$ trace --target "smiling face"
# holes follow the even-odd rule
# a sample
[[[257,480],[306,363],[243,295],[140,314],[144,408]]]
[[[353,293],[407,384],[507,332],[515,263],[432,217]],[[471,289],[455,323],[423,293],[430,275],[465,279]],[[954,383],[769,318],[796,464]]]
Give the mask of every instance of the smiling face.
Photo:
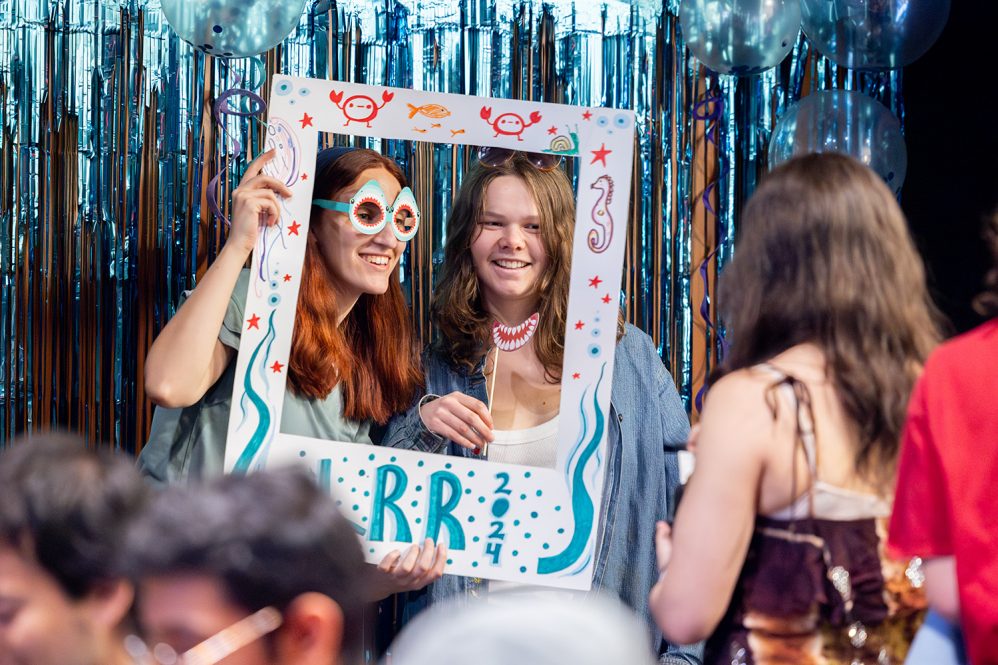
[[[314,243],[332,279],[332,285],[338,296],[341,310],[348,310],[362,294],[380,295],[387,291],[392,274],[407,244],[395,238],[390,219],[381,231],[373,235],[368,235],[355,230],[347,214],[324,209],[312,225],[310,242]],[[364,170],[350,185],[330,197],[335,200],[346,202],[366,183],[371,180],[378,182],[388,201],[394,201],[401,190],[401,185],[388,170],[379,167]],[[373,223],[378,220],[364,218],[376,214],[373,205],[369,211],[366,207],[360,212],[361,220]]]
[[[540,214],[532,193],[521,178],[513,176],[501,176],[491,181],[487,187],[479,229],[471,244],[471,254],[485,308],[501,319],[519,319],[502,321],[512,325],[519,323],[537,309],[539,295],[536,288],[548,267],[548,258],[542,241]]]

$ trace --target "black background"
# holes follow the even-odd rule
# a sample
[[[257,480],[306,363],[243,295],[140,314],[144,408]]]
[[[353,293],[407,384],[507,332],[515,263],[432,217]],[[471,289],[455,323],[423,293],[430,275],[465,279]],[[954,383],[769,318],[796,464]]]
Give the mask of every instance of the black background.
[[[900,200],[926,264],[932,296],[954,326],[954,331],[964,331],[984,320],[971,309],[971,300],[981,290],[983,277],[992,261],[981,238],[982,221],[998,204],[998,23],[998,4],[990,0],[952,0],[949,20],[940,38],[925,55],[904,69],[905,137],[908,150],[908,169]]]

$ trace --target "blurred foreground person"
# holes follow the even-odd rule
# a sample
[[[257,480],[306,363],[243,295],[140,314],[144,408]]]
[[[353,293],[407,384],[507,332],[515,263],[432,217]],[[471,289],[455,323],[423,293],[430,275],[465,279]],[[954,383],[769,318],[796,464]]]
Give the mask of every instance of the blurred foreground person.
[[[574,665],[651,665],[655,661],[649,648],[647,630],[639,618],[618,601],[607,595],[575,600],[510,592],[508,597],[497,603],[481,601],[471,603],[451,601],[438,604],[416,617],[403,631],[390,649],[391,656],[385,665],[504,665],[561,665],[568,662]]]
[[[156,497],[128,535],[126,549],[129,566],[138,584],[137,617],[143,638],[130,638],[129,648],[138,663],[171,665],[179,660],[186,665],[222,662],[235,665],[353,665],[360,662],[365,585],[368,574],[357,538],[348,522],[340,515],[331,499],[301,470],[283,469],[219,478],[199,486],[168,488]]]
[[[134,597],[132,584],[114,573],[114,560],[122,542],[124,526],[145,501],[146,487],[130,459],[103,450],[89,451],[81,440],[63,434],[44,434],[17,441],[0,455],[0,665],[124,665],[131,662],[122,646],[123,627]]]

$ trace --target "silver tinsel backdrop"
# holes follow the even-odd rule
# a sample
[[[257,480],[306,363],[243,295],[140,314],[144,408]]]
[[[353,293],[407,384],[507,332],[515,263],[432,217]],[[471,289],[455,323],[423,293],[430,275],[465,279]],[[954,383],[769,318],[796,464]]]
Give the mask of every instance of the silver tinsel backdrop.
[[[205,190],[213,174],[227,168],[218,200],[226,200],[248,158],[263,144],[259,121],[229,117],[222,135],[210,117],[211,102],[226,88],[260,86],[265,98],[273,72],[449,92],[634,109],[638,113],[636,171],[622,305],[627,319],[653,335],[690,410],[697,411],[697,396],[722,347],[712,296],[718,271],[732,254],[736,211],[766,168],[766,148],[776,114],[812,89],[860,89],[876,97],[902,118],[900,73],[861,74],[838,68],[811,51],[803,37],[779,68],[743,79],[709,73],[686,51],[678,27],[678,3],[502,0],[309,1],[296,30],[278,47],[254,59],[219,60],[195,51],[174,34],[154,0],[0,0],[0,445],[23,430],[63,427],[83,432],[89,440],[134,449],[145,440],[151,412],[142,387],[143,358],[152,339],[171,314],[182,289],[191,288],[224,241],[224,229],[206,209]],[[421,334],[430,335],[426,312],[450,199],[470,156],[466,148],[375,141],[373,146],[395,156],[411,176],[428,222],[408,251],[403,276]],[[243,145],[241,155],[231,151],[233,137]]]

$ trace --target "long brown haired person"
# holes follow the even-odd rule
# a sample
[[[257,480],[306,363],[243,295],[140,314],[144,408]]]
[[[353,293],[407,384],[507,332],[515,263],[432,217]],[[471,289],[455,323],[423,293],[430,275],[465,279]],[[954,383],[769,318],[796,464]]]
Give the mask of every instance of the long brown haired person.
[[[649,598],[656,618],[666,636],[683,641],[708,638],[705,663],[901,663],[924,600],[911,586],[918,572],[882,557],[885,522],[890,513],[899,438],[912,385],[939,336],[922,266],[895,198],[875,173],[847,156],[824,154],[797,158],[775,169],[762,183],[744,210],[734,258],[722,276],[720,299],[731,346],[719,379],[709,391],[695,448],[697,461],[670,534],[664,522],[657,529],[660,577]]]
[[[486,451],[489,461],[553,468],[556,460],[565,329],[575,221],[575,194],[556,157],[486,147],[463,181],[449,219],[447,243],[441,279],[431,309],[440,334],[426,356],[426,396],[400,427],[396,422],[386,439],[389,446],[437,445],[450,454],[475,457]],[[594,554],[593,587],[618,596],[657,633],[647,608],[647,591],[655,577],[653,538],[655,517],[672,509],[678,478],[677,449],[683,447],[689,428],[688,418],[671,377],[648,334],[615,318],[595,331],[602,345],[617,342],[607,430],[606,482],[599,513],[599,546]],[[551,590],[447,575],[427,589],[409,594],[409,612],[449,596],[468,597],[488,594],[494,603],[513,594],[551,595]],[[664,643],[656,633],[649,643],[664,664],[699,663],[700,645],[686,646]],[[497,345],[492,329],[497,323],[504,330]],[[619,294],[603,293],[608,303]]]

